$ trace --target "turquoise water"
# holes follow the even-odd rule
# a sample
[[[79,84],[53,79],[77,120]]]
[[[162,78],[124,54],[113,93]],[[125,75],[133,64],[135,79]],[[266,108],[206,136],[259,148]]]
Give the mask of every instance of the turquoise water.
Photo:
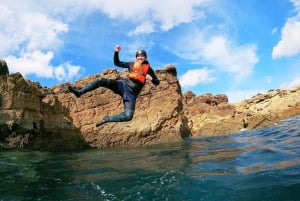
[[[267,128],[239,133],[223,137],[217,137],[189,139],[181,143],[140,148],[99,150],[65,153],[52,153],[29,151],[0,151],[0,201],[13,200],[100,200],[113,201],[126,200],[130,201],[145,200],[196,201],[200,200],[209,201],[234,201],[238,200],[245,201],[293,201],[300,200],[300,115],[292,118],[284,120],[280,124]]]

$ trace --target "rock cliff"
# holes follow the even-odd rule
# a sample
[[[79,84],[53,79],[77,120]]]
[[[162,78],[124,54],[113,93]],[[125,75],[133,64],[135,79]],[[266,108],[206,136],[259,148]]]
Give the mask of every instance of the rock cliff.
[[[107,115],[111,115],[119,113],[123,111],[123,106],[121,98],[108,89],[100,88],[85,94],[79,98],[77,98],[67,90],[68,83],[56,86],[50,89],[41,87],[38,83],[34,83],[29,80],[25,79],[18,73],[0,77],[0,89],[1,93],[0,112],[0,140],[2,146],[19,147],[47,150],[65,150],[81,148],[87,146],[98,148],[122,146],[135,146],[179,141],[186,137],[190,137],[190,130],[187,125],[187,121],[183,112],[182,97],[175,67],[171,65],[161,70],[157,70],[156,73],[161,82],[159,86],[156,86],[151,83],[147,83],[138,98],[136,112],[132,121],[128,122],[112,123],[105,124],[99,128],[95,127],[95,123]],[[114,69],[107,69],[102,74],[92,75],[88,77],[77,81],[73,85],[80,88],[84,86],[88,83],[100,77],[119,79],[126,76],[127,72],[120,72]]]
[[[207,94],[197,96],[191,92],[182,93],[177,76],[176,67],[168,64],[164,69],[155,71],[161,82],[157,87],[149,82],[145,86],[137,100],[136,112],[131,122],[110,123],[105,124],[100,127],[95,127],[95,123],[107,115],[114,115],[124,110],[121,98],[108,89],[100,88],[85,94],[78,99],[67,90],[68,83],[48,88],[24,78],[20,73],[0,75],[0,147],[14,147],[54,151],[78,149],[89,147],[99,148],[125,146],[140,146],[161,143],[175,142],[191,136],[201,136],[222,135],[240,131],[244,129],[253,129],[273,124],[286,117],[300,114],[300,89],[288,90],[273,90],[265,94],[259,94],[251,99],[235,104],[229,104],[226,94],[215,95]],[[107,69],[100,74],[92,75],[72,83],[73,86],[80,88],[100,77],[120,79],[126,76],[127,72],[120,72],[115,69]]]
[[[206,94],[197,96],[190,92],[183,94],[183,100],[185,117],[188,119],[188,125],[191,130],[192,136],[207,136],[228,134],[245,130],[249,130],[277,124],[281,120],[285,118],[300,114],[300,88],[289,90],[271,90],[265,94],[258,94],[250,99],[242,101],[241,103],[229,104],[226,95],[222,94],[214,96],[210,94]]]

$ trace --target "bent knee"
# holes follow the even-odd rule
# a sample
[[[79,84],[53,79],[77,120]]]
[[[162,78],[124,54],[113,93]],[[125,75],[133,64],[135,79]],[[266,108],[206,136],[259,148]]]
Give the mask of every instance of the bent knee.
[[[126,110],[124,113],[124,119],[125,121],[129,121],[132,120],[134,114],[134,110]]]

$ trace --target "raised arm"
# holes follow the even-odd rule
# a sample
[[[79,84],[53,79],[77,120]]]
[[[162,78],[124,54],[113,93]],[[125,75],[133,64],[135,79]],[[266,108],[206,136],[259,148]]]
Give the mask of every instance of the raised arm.
[[[130,62],[126,62],[120,61],[119,56],[119,52],[121,51],[121,47],[120,45],[116,45],[114,49],[114,55],[113,60],[115,65],[119,67],[126,68],[130,68]]]

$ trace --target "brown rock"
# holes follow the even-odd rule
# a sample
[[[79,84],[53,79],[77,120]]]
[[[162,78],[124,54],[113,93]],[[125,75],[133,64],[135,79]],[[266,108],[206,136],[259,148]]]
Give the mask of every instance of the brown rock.
[[[228,103],[227,95],[221,95],[213,96],[210,94],[205,94],[197,97],[190,92],[183,94],[184,106],[184,112],[188,120],[191,131],[193,136],[207,136],[228,134],[247,129],[254,129],[272,125],[277,123],[282,119],[300,114],[300,88],[289,90],[271,90],[266,94],[259,94],[248,100],[245,100],[239,103],[233,105]]]
[[[59,150],[70,149],[70,147],[80,147],[84,142],[76,129],[73,128],[67,116],[67,110],[58,102],[56,97],[49,91],[42,89],[38,83],[34,83],[29,80],[23,78],[20,72],[5,76],[0,76],[0,89],[1,93],[0,98],[0,142],[2,146],[50,150]],[[50,101],[42,101],[46,99]]]
[[[0,141],[3,146],[20,147],[48,150],[58,150],[79,148],[87,145],[98,148],[122,146],[136,146],[179,141],[186,137],[190,136],[190,130],[187,125],[187,121],[183,113],[180,88],[175,67],[167,66],[166,69],[156,71],[156,73],[161,82],[159,86],[156,86],[151,83],[147,83],[137,100],[136,112],[132,121],[128,122],[110,123],[105,124],[98,128],[95,125],[97,121],[101,120],[104,116],[117,114],[123,111],[122,98],[105,88],[100,88],[85,94],[79,98],[77,98],[67,90],[68,83],[55,86],[51,89],[43,88],[38,84],[25,79],[19,73],[1,77],[0,83],[1,97]],[[118,79],[126,76],[126,72],[119,72],[114,69],[107,69],[102,74],[92,75],[88,77],[77,81],[74,85],[79,88],[100,77],[105,77],[114,79]]]
[[[96,128],[95,124],[105,116],[117,114],[123,111],[123,106],[121,98],[106,88],[99,88],[85,94],[78,99],[66,89],[70,83],[55,86],[50,89],[39,84],[23,78],[20,73],[0,76],[0,147],[17,147],[44,150],[61,150],[80,149],[86,147],[93,147],[98,148],[124,146],[140,146],[161,143],[176,142],[190,136],[206,136],[230,134],[245,129],[253,129],[274,124],[284,118],[300,114],[300,88],[289,90],[271,90],[266,94],[259,94],[248,100],[235,104],[229,104],[226,94],[213,95],[209,93],[198,96],[189,91],[182,94],[178,80],[175,65],[167,65],[164,69],[155,71],[161,82],[159,86],[147,83],[138,98],[135,115],[130,122],[108,123]],[[101,74],[93,75],[79,80],[72,85],[81,88],[97,78],[104,77],[115,79],[120,79],[126,76],[126,72],[120,72],[115,69],[107,69]]]
[[[57,95],[58,98],[70,112],[70,116],[75,127],[78,128],[83,135],[85,140],[93,147],[101,148],[105,147],[126,146],[132,146],[152,144],[178,141],[185,137],[189,136],[190,132],[182,111],[181,94],[178,80],[176,76],[176,68],[172,68],[168,65],[165,69],[155,72],[160,80],[160,85],[156,86],[149,82],[145,86],[137,100],[136,111],[133,119],[129,122],[107,123],[98,128],[94,124],[105,116],[117,114],[123,111],[122,98],[105,88],[99,88],[78,98],[69,93],[65,94],[61,93],[60,90],[53,89],[59,92]],[[102,75],[92,75],[85,79],[80,80],[74,84],[76,87],[81,88],[87,84],[100,77],[118,79],[126,76],[126,72],[119,72],[114,69],[105,70]]]
[[[228,103],[228,99],[226,95],[222,94],[214,96],[211,94],[204,94],[199,96],[195,96],[192,92],[188,92],[183,94],[184,106],[184,112],[188,120],[191,131],[193,136],[204,135],[219,135],[233,132],[236,130],[232,128],[232,124],[236,124],[232,117],[232,116],[235,111],[234,107]]]

